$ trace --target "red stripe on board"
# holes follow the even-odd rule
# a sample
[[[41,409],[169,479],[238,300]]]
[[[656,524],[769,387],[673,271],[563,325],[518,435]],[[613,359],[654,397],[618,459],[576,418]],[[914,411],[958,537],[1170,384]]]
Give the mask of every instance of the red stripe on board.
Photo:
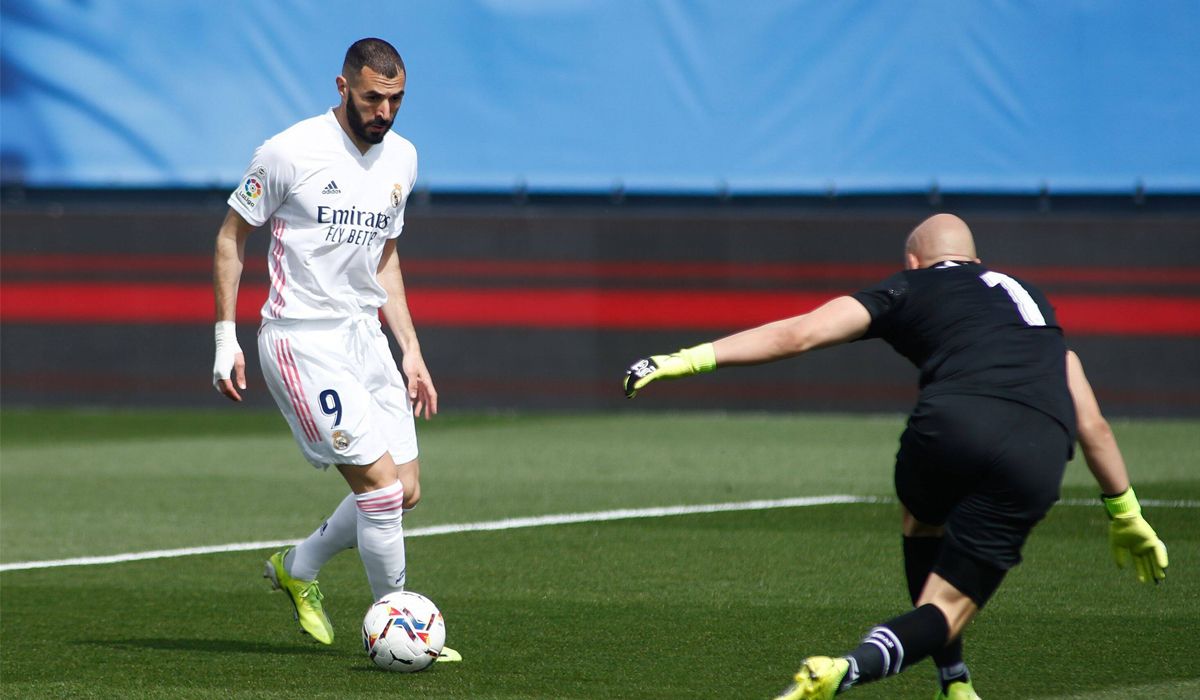
[[[129,283],[0,282],[0,322],[11,323],[190,323],[215,320],[215,304],[210,284]],[[241,285],[235,316],[241,322],[260,318],[259,312],[267,293],[267,286]]]
[[[733,330],[805,312],[828,300],[829,294],[768,291],[695,291],[647,290],[422,288],[410,290],[409,303],[417,325],[483,327]],[[211,323],[214,304],[210,285],[14,283],[0,284],[0,320],[10,323]],[[1200,298],[1139,295],[1075,295],[1053,296],[1059,319],[1069,334],[1090,335],[1200,336]],[[239,321],[256,322],[267,285],[242,285],[237,312]]]
[[[546,279],[709,280],[752,280],[782,282],[819,281],[848,281],[864,284],[884,278],[899,269],[895,265],[872,263],[797,263],[694,261],[656,261],[486,260],[405,258],[403,267],[406,274],[436,277]],[[7,274],[73,274],[101,271],[114,276],[125,274],[212,274],[212,257],[196,255],[124,254],[81,255],[69,254],[9,253],[0,258],[0,272]],[[1079,283],[1167,285],[1200,285],[1200,267],[1004,266],[1004,273],[1042,283]],[[268,268],[268,260],[255,257],[245,261],[246,274],[264,274]]]

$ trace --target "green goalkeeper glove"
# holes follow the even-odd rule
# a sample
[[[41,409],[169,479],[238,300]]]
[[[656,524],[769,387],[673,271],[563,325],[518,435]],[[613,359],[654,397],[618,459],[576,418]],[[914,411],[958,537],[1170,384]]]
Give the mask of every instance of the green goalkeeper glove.
[[[1115,496],[1101,496],[1110,519],[1109,540],[1117,566],[1123,569],[1131,558],[1135,566],[1138,580],[1144,583],[1151,581],[1157,583],[1165,578],[1165,570],[1169,564],[1166,547],[1149,524],[1141,515],[1140,505],[1131,486],[1122,494]]]
[[[626,397],[633,398],[641,388],[653,381],[663,379],[672,379],[712,371],[716,368],[716,359],[712,343],[706,343],[689,348],[685,348],[669,355],[656,355],[640,359],[631,365],[626,374],[623,385]]]

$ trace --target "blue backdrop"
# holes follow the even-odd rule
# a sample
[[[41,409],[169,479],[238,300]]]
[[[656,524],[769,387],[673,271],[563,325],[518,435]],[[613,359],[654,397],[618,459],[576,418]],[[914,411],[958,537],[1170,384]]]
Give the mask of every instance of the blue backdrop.
[[[334,81],[346,46],[362,36],[381,36],[398,46],[408,66],[408,96],[395,128],[415,142],[421,154],[421,184],[435,190],[550,190],[768,193],[915,191],[937,184],[945,191],[1127,192],[1142,183],[1148,192],[1200,192],[1200,3],[1190,0],[1121,1],[861,0],[732,3],[727,0],[417,0],[369,4],[310,0],[279,2],[242,0],[3,0],[0,21],[2,60],[0,131],[4,181],[46,186],[231,186],[262,139],[337,102]]]

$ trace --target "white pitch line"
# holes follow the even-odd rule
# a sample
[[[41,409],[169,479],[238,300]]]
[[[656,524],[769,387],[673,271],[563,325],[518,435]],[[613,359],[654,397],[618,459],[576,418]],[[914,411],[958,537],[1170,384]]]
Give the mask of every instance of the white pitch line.
[[[1200,501],[1184,499],[1169,500],[1161,499],[1139,499],[1139,503],[1143,506],[1173,509],[1179,509],[1200,508]],[[1057,505],[1074,506],[1087,506],[1100,507],[1100,500],[1098,497],[1091,499],[1064,499],[1058,502]]]
[[[524,517],[472,523],[449,524],[410,529],[405,532],[406,537],[430,536],[468,532],[495,531],[546,526],[697,514],[842,504],[881,504],[894,503],[896,499],[870,496],[832,495],[741,502],[614,510]],[[108,564],[155,559],[278,548],[297,544],[301,540],[274,540],[128,553],[67,559],[8,563],[0,565],[0,572],[64,567]],[[1200,508],[1200,501],[1186,500],[1159,500],[1147,499],[1140,502],[1145,506],[1171,508]],[[1095,499],[1066,499],[1059,505],[1099,507]]]
[[[616,510],[524,517],[482,522],[439,525],[405,530],[405,537],[417,537],[470,532],[503,530],[544,526],[642,518],[650,518],[680,515],[853,503],[884,503],[889,499],[844,495],[751,501],[747,502]],[[250,542],[67,559],[0,564],[0,572],[16,570],[107,564],[153,559],[276,548],[298,544],[299,540],[278,540],[274,541]]]

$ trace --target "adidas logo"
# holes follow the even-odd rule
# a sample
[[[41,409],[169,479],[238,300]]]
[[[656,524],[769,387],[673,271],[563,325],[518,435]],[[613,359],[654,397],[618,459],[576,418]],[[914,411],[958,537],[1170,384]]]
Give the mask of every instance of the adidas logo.
[[[336,182],[331,180],[326,187],[322,190],[322,194],[328,195],[331,194],[340,194],[341,190],[337,187]]]

